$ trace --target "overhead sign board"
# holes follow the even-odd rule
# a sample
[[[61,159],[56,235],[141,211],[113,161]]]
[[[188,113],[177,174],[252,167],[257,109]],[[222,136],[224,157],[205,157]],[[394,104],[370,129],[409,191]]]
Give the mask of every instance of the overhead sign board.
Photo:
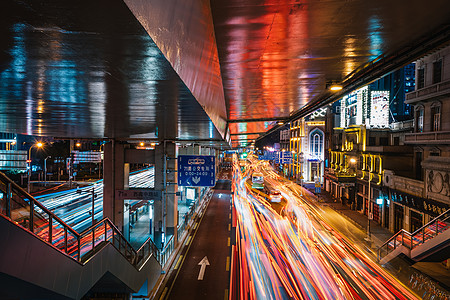
[[[197,187],[206,186],[215,186],[215,156],[191,155],[178,155],[178,186],[193,186]]]
[[[148,189],[131,189],[129,190],[116,190],[116,199],[123,200],[161,200],[162,198],[162,193],[160,190]]]
[[[82,152],[75,150],[73,151],[72,152],[74,161],[73,162],[74,164],[85,163],[100,163],[102,160],[102,152],[96,151],[86,151]]]

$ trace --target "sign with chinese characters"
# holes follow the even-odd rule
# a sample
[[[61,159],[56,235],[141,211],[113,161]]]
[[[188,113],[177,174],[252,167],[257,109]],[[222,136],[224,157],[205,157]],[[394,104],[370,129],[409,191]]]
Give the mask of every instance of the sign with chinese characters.
[[[161,200],[162,198],[162,193],[160,190],[148,189],[131,189],[129,190],[116,190],[116,199],[123,200]]]
[[[436,201],[429,199],[422,198],[410,195],[400,192],[396,191],[391,193],[391,201],[396,202],[429,214],[433,216],[437,216],[443,213],[448,210],[450,206],[444,203]]]
[[[340,127],[346,128],[351,125],[361,125],[366,123],[366,118],[368,118],[367,104],[368,100],[368,85],[361,88],[348,94],[342,98],[341,103],[341,114]]]
[[[178,186],[193,186],[197,187],[204,186],[215,186],[215,156],[189,155],[178,155]]]
[[[279,152],[279,162],[282,164],[291,164],[292,162],[292,153],[288,151],[283,151]]]
[[[73,152],[72,150],[73,160],[74,158],[73,164],[86,163],[101,163],[102,159],[102,152],[96,151],[84,151],[82,152],[75,150]]]

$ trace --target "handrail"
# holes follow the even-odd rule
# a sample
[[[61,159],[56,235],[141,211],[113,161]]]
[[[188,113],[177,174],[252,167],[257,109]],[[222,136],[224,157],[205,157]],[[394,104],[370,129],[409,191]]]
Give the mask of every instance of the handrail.
[[[450,218],[450,209],[443,213],[421,227],[412,233],[402,229],[385,242],[378,250],[378,262],[383,257],[387,255],[399,247],[402,246],[406,247],[410,251],[416,247],[424,243],[428,240],[438,235],[446,230],[450,228],[450,224],[445,226],[443,230],[439,231],[439,222],[446,223]],[[434,225],[435,227],[433,232],[433,230],[428,228]],[[431,232],[425,233],[426,229],[429,229]],[[401,238],[399,239],[400,234]],[[381,254],[386,253],[383,255]]]
[[[60,223],[62,224],[75,234],[79,234],[77,232],[68,225],[52,212],[49,210],[32,196],[32,195],[25,191],[18,185],[4,174],[4,173],[0,172],[0,181],[6,181],[16,188],[16,192],[17,192],[24,195],[26,199],[28,199],[31,201],[42,210],[46,213],[50,215]]]
[[[439,215],[435,218],[424,225],[423,226],[412,233],[410,234],[414,235],[418,232],[422,230],[423,227],[426,227],[430,225],[435,222],[442,217],[447,214],[450,214],[450,209],[448,210],[443,213]],[[450,217],[445,218],[447,219]]]
[[[0,171],[0,191],[7,197],[0,197],[0,213],[18,225],[26,229],[45,242],[48,243],[78,262],[83,263],[85,258],[88,253],[95,253],[96,248],[102,242],[109,242],[134,266],[139,269],[138,265],[152,254],[158,260],[158,250],[156,246],[150,238],[136,251],[125,238],[117,227],[108,218],[104,218],[80,233],[76,231],[68,225],[43,205]],[[36,211],[35,207],[42,211]]]

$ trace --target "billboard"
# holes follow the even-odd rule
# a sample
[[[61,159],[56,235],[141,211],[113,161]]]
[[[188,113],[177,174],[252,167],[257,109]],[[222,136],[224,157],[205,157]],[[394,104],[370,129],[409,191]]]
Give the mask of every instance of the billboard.
[[[389,91],[371,91],[371,99],[370,122],[370,127],[381,128],[385,128],[389,126]]]
[[[361,125],[365,124],[367,113],[368,88],[369,87],[365,86],[344,96],[341,101],[341,115],[340,126],[345,128],[351,125]]]

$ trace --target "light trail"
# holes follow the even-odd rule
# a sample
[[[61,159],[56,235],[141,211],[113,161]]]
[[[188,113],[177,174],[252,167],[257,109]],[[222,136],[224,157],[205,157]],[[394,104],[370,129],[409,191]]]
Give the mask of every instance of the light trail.
[[[94,203],[94,217],[96,221],[103,219],[103,180],[98,180],[91,185],[79,188],[83,193],[77,193],[77,189],[72,189],[34,197],[39,201],[47,208],[57,215],[64,222],[78,232],[81,232],[91,225],[92,196],[90,192],[94,187],[94,192],[97,196]],[[131,173],[130,172],[129,183],[130,188],[150,188],[154,186],[154,168],[152,167]]]
[[[322,215],[320,209],[298,194],[299,187],[278,176],[268,164],[251,159],[251,167],[241,173],[237,159],[235,158],[233,172],[233,181],[234,187],[233,202],[236,209],[237,225],[236,231],[237,241],[239,289],[240,299],[388,299],[420,299],[371,259],[364,251],[333,228]],[[263,173],[266,181],[272,187],[278,189],[286,200],[286,204],[279,214],[275,211],[267,200],[251,189],[251,185],[245,182],[251,177],[252,171]]]

